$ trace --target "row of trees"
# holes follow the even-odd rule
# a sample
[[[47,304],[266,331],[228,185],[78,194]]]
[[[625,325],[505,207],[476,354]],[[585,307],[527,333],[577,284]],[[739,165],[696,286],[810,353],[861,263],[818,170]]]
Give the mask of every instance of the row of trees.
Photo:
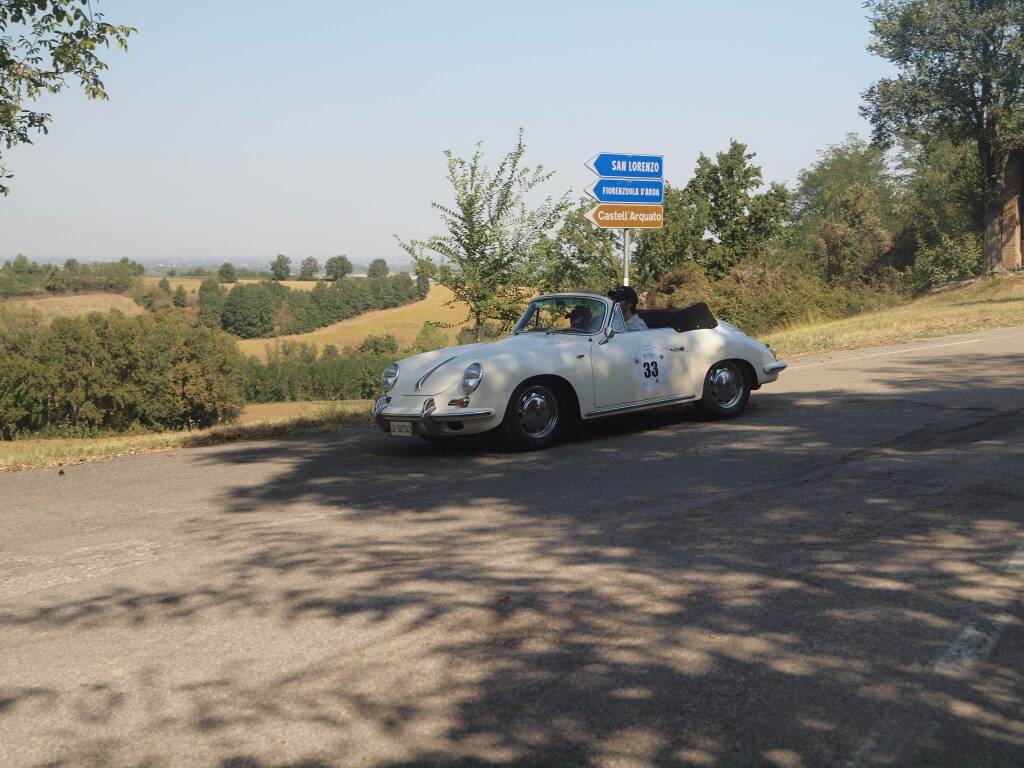
[[[49,327],[41,327],[29,317],[0,315],[0,438],[11,439],[27,433],[89,434],[99,430],[159,429],[208,426],[235,419],[245,401],[245,363],[232,337],[218,330],[192,325],[174,314],[128,318],[115,310],[107,314],[55,319]]]
[[[141,264],[125,258],[115,262],[89,263],[80,263],[75,259],[69,259],[61,266],[37,263],[20,254],[15,259],[5,262],[0,268],[0,298],[29,295],[45,292],[56,294],[98,291],[125,292],[134,285],[145,270]]]
[[[235,284],[228,291],[215,277],[208,277],[201,283],[197,293],[197,318],[201,325],[219,328],[242,338],[259,338],[307,332],[332,323],[355,316],[369,310],[393,307],[420,299],[423,295],[406,272],[379,278],[349,278],[332,282],[319,282],[310,290],[292,289],[277,282],[267,281],[254,284]],[[185,306],[188,297],[180,286],[168,294],[175,305]]]

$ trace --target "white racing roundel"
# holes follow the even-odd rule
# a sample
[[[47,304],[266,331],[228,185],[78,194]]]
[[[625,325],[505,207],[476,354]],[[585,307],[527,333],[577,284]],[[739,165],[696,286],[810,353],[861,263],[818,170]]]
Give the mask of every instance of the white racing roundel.
[[[660,348],[654,345],[644,345],[634,352],[634,369],[639,382],[644,388],[654,388],[660,386],[667,376],[665,365],[664,355]]]

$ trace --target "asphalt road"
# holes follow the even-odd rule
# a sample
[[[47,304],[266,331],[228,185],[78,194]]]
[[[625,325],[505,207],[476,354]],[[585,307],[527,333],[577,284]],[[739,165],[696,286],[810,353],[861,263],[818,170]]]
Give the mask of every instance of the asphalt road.
[[[510,454],[488,439],[439,447],[359,428],[348,433],[153,454],[69,467],[0,475],[0,766],[291,768],[436,765],[757,766],[1021,766],[1024,755],[1024,329],[1006,329],[801,361],[755,396],[745,417],[725,423],[702,423],[690,408],[593,424],[568,444],[538,454]]]

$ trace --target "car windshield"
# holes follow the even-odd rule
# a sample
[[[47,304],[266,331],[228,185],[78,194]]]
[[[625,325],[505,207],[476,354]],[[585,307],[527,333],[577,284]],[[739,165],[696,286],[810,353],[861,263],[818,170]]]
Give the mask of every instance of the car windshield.
[[[605,320],[606,304],[597,298],[573,297],[549,297],[532,301],[515,327],[514,333],[533,332],[540,331],[593,334],[600,331]]]

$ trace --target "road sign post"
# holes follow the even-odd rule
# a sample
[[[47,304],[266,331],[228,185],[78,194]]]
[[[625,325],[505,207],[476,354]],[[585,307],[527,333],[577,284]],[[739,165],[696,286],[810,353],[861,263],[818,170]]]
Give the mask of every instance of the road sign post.
[[[629,229],[655,229],[663,227],[664,207],[663,157],[659,155],[642,155],[615,153],[600,153],[586,162],[587,167],[601,177],[587,192],[598,202],[586,215],[599,228],[621,228],[623,248],[623,284],[629,286],[630,255],[629,250]]]

